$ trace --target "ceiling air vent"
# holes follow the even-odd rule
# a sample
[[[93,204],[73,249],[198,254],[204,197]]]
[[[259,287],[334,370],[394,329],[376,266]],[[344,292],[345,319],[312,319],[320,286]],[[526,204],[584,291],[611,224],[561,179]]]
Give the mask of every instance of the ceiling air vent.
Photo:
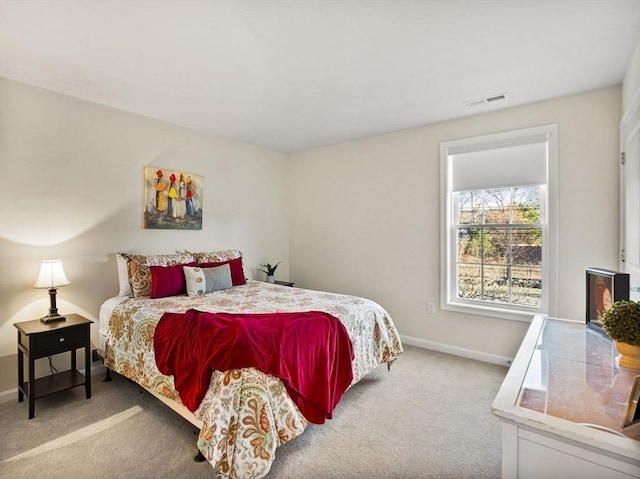
[[[466,101],[464,103],[466,106],[471,107],[489,103],[492,103],[498,101],[507,99],[507,93],[501,93],[499,94],[495,94],[487,97]]]

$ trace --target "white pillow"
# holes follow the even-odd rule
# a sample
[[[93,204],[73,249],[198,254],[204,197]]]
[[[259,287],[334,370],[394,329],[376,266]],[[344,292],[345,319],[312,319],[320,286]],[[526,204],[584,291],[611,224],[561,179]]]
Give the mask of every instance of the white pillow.
[[[132,296],[132,292],[131,287],[129,282],[128,269],[128,260],[121,252],[116,254],[118,277],[119,285],[119,289],[118,296]]]
[[[193,267],[183,266],[186,282],[187,296],[195,296],[231,288],[232,284],[231,273],[229,264],[225,264],[220,266],[203,268],[201,267]]]

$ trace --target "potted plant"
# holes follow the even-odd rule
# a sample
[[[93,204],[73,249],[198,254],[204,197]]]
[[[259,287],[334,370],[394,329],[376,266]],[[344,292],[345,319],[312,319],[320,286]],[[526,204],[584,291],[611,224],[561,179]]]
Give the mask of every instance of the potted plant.
[[[636,369],[640,369],[640,302],[625,300],[621,300],[613,303],[604,313],[602,318],[603,328],[609,337],[613,340],[617,350],[621,355],[618,359],[619,366],[623,368]]]
[[[270,263],[263,264],[259,265],[265,269],[260,269],[260,271],[264,272],[267,276],[266,281],[270,283],[274,283],[274,275],[278,265],[283,262],[281,261],[272,266]]]

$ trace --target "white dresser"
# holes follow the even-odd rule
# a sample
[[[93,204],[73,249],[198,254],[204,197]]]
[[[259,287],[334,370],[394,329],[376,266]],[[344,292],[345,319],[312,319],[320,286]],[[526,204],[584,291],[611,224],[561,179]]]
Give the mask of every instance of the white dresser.
[[[503,423],[502,475],[504,479],[542,479],[556,478],[571,479],[640,478],[640,442],[620,434],[628,398],[634,378],[640,372],[618,369],[615,363],[615,352],[611,341],[580,323],[536,316],[533,321],[513,363],[492,405],[492,411]]]

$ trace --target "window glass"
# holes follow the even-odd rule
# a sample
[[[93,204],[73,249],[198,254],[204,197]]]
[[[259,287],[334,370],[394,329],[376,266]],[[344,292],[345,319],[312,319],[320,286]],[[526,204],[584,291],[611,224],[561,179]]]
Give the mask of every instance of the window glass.
[[[514,304],[536,308],[541,306],[542,268],[542,240],[540,192],[539,186],[527,186],[457,192],[457,264],[457,289],[459,298],[496,303]]]

